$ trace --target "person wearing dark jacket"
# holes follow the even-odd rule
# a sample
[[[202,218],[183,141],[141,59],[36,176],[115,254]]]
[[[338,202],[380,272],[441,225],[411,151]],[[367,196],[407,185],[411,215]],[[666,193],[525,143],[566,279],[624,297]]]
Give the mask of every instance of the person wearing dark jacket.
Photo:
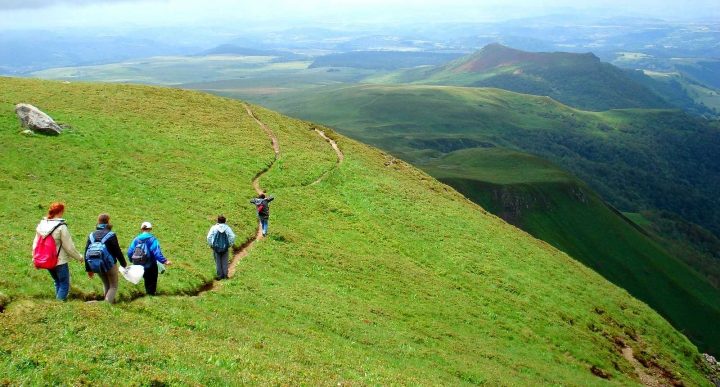
[[[137,264],[141,264],[145,270],[143,275],[145,290],[148,295],[155,295],[157,286],[158,274],[158,267],[157,263],[159,262],[165,265],[172,265],[171,261],[165,258],[160,248],[159,240],[151,233],[153,225],[149,222],[143,222],[141,226],[141,234],[136,237],[131,243],[127,252],[127,257],[131,259],[133,265]],[[133,255],[137,254],[136,247],[140,247],[145,252],[144,255],[148,258],[141,262],[134,262]]]
[[[112,304],[115,303],[115,297],[118,289],[119,277],[119,272],[118,263],[124,268],[128,265],[119,244],[118,237],[114,233],[104,242],[107,250],[113,258],[115,263],[109,271],[97,273],[103,283],[104,291],[104,297],[105,301]],[[85,249],[86,256],[92,241],[102,241],[105,236],[111,232],[112,226],[110,223],[110,216],[107,214],[100,214],[98,217],[98,223],[95,231],[91,233],[88,237]],[[92,278],[95,273],[92,272],[86,259],[85,267],[89,277]]]
[[[268,197],[265,193],[261,193],[258,197],[251,200],[250,203],[255,205],[256,207],[259,222],[263,237],[267,236],[268,232],[269,214],[269,203],[275,199],[272,195]]]

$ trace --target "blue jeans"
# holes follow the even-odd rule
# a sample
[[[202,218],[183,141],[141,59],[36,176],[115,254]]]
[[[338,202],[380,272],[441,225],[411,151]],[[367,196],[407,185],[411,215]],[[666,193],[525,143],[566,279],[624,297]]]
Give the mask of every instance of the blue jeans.
[[[57,266],[53,269],[47,269],[54,281],[56,294],[56,299],[64,301],[67,299],[70,287],[70,275],[69,268],[67,263]]]
[[[264,236],[266,236],[268,232],[268,223],[269,219],[267,218],[259,218],[260,223],[262,230],[263,237]]]

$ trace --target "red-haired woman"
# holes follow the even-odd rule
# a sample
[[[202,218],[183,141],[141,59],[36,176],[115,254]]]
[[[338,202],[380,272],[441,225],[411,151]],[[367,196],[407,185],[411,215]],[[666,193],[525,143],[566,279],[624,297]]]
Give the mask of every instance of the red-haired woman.
[[[56,297],[59,300],[66,300],[70,289],[70,274],[67,261],[71,258],[84,262],[82,255],[76,249],[66,223],[62,217],[64,213],[65,207],[63,203],[52,203],[49,209],[47,217],[40,221],[36,229],[37,234],[33,244],[33,252],[40,238],[52,235],[59,250],[57,266],[48,270],[55,283]]]

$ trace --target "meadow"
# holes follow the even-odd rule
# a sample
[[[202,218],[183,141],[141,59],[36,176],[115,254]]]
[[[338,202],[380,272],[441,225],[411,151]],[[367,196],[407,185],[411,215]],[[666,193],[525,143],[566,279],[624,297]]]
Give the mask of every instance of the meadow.
[[[214,215],[224,211],[239,235],[251,235],[255,228],[254,212],[246,203],[253,193],[250,180],[274,158],[267,136],[244,111],[243,103],[195,92],[127,85],[70,84],[1,78],[0,83],[0,131],[2,180],[2,256],[0,291],[11,298],[0,317],[0,384],[521,384],[622,385],[639,384],[641,374],[698,385],[708,385],[696,347],[654,311],[564,253],[500,220],[428,175],[395,158],[326,130],[344,151],[346,161],[317,184],[310,184],[336,165],[336,155],[310,124],[254,106],[252,111],[273,130],[280,140],[281,157],[259,183],[277,198],[272,207],[271,236],[257,243],[240,263],[233,279],[198,297],[186,296],[212,274],[212,260],[203,239]],[[176,265],[160,279],[161,296],[112,305],[83,302],[81,294],[98,292],[99,283],[84,279],[78,264],[73,264],[73,298],[65,304],[52,300],[50,277],[30,267],[29,248],[35,226],[49,201],[64,200],[68,206],[67,217],[76,242],[92,229],[97,212],[110,212],[121,240],[126,244],[140,220],[152,220],[164,249]],[[22,136],[13,112],[14,102],[32,102],[72,128],[59,137]],[[648,368],[626,360],[620,351],[629,347]],[[134,289],[123,281],[120,299],[127,299]]]

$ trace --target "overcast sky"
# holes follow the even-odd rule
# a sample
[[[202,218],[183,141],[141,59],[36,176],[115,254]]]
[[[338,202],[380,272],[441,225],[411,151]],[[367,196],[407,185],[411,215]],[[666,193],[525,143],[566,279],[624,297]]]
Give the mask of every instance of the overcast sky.
[[[502,20],[547,14],[566,8],[570,8],[622,15],[657,17],[671,19],[700,17],[720,19],[720,0],[608,0],[604,1],[576,0],[516,0],[512,1],[490,0],[308,0],[268,0],[256,1],[208,0],[0,0],[0,28],[44,28],[56,26],[92,27],[103,26],[119,27],[126,26],[161,26],[237,22],[244,21],[278,23],[292,21],[305,22],[314,21],[318,22],[409,21],[473,21]]]

